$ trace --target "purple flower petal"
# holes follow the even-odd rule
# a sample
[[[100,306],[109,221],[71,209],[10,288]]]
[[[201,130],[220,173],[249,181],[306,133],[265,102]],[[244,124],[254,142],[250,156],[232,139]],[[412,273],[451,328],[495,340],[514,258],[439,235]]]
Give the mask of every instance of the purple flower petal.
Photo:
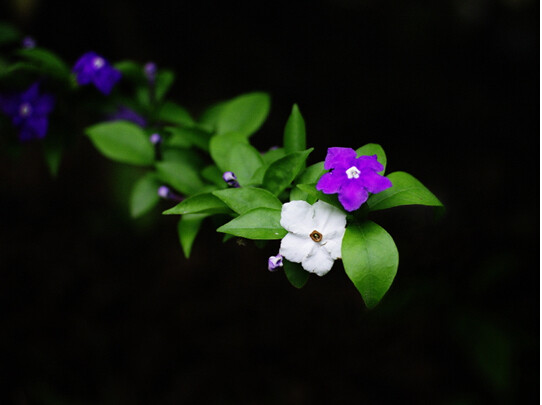
[[[355,160],[357,156],[356,151],[350,148],[336,147],[331,147],[333,148],[328,148],[328,152],[326,156],[324,164],[324,168],[327,170],[334,169],[347,168],[354,165]]]
[[[367,190],[363,187],[360,181],[356,179],[344,183],[341,189],[338,197],[339,201],[343,206],[349,212],[359,209],[362,204],[368,199],[368,194]]]
[[[121,73],[117,70],[109,66],[105,66],[100,69],[96,71],[94,76],[93,81],[95,85],[103,94],[108,95],[116,83],[121,77]]]
[[[374,194],[385,190],[391,187],[392,185],[391,181],[386,177],[380,175],[374,172],[366,172],[361,173],[360,179],[362,182],[364,187],[370,192]]]
[[[356,159],[356,166],[361,172],[368,170],[372,171],[379,172],[384,170],[384,166],[377,160],[377,154],[370,156],[360,156],[360,157]]]
[[[341,186],[346,176],[338,172],[333,171],[323,175],[318,182],[316,186],[316,189],[321,191],[327,194],[333,194],[339,192]]]

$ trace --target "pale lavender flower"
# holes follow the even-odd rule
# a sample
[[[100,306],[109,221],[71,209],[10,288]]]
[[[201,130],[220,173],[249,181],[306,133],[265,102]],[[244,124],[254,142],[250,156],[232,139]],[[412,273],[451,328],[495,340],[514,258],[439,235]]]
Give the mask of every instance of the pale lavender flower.
[[[235,188],[239,188],[240,186],[237,180],[237,179],[236,175],[232,172],[230,171],[226,171],[228,172],[224,172],[222,177],[224,181],[228,184],[228,186]]]
[[[161,143],[162,141],[162,137],[157,133],[153,133],[150,137],[149,139],[150,141],[153,145],[157,145]]]
[[[163,185],[158,188],[157,193],[160,197],[164,199],[169,200],[180,202],[183,201],[183,197],[171,190],[168,186]]]
[[[279,267],[283,267],[283,256],[279,254],[276,256],[270,256],[268,260],[268,270],[272,272],[277,270]]]
[[[324,164],[324,168],[331,171],[323,175],[317,183],[316,188],[327,194],[331,194],[338,193],[338,198],[340,202],[347,211],[353,211],[358,209],[368,198],[369,193],[378,193],[392,186],[391,180],[377,173],[384,169],[383,165],[377,161],[377,155],[357,157],[356,151],[350,148],[332,147],[328,151]]]
[[[76,74],[76,80],[79,85],[84,85],[92,83],[104,94],[108,95],[114,86],[120,79],[122,75],[121,72],[111,66],[107,60],[93,52],[87,52],[77,61],[72,71]]]
[[[27,36],[23,38],[22,43],[22,47],[26,49],[32,49],[36,47],[36,41],[31,36]]]

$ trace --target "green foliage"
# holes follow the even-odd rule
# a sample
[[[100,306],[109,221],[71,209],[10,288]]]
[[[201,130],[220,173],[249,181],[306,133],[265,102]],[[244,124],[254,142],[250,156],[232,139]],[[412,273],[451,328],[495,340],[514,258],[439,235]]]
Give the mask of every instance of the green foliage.
[[[159,202],[159,198],[157,191],[160,186],[160,184],[157,179],[155,173],[149,172],[140,178],[133,186],[130,197],[130,213],[133,218],[137,218],[143,215],[153,208]]]
[[[296,288],[301,289],[307,282],[309,278],[310,274],[309,272],[305,271],[299,263],[293,263],[287,260],[283,259],[283,266],[285,274],[289,282]]]
[[[257,131],[263,123],[267,117],[270,109],[270,98],[267,93],[259,92],[254,92],[241,95],[231,100],[221,107],[216,122],[216,130],[218,134],[223,134],[231,132],[237,132],[248,137]]]
[[[193,127],[180,127],[168,126],[164,129],[172,135],[165,141],[165,145],[177,147],[189,147],[194,146],[206,152],[209,151],[210,134],[204,130]]]
[[[290,185],[304,167],[309,154],[313,151],[313,147],[307,150],[298,152],[293,152],[275,161],[269,166],[264,175],[263,182],[263,187],[272,192],[273,194],[278,195]]]
[[[155,85],[155,97],[157,101],[161,101],[167,93],[173,84],[175,79],[175,75],[173,71],[165,69],[159,70],[156,76]]]
[[[165,183],[170,185],[178,191],[186,195],[192,195],[198,193],[203,188],[204,184],[200,178],[197,170],[192,165],[179,161],[177,162],[157,162],[155,165],[160,181],[161,180]]]
[[[12,25],[5,23],[0,23],[0,46],[9,44],[20,40],[21,36],[20,32],[14,27]]]
[[[175,103],[170,101],[166,101],[161,107],[158,114],[158,119],[163,122],[173,124],[190,127],[196,124],[195,122],[187,110],[179,105]]]
[[[184,255],[188,259],[190,256],[191,252],[194,241],[201,227],[201,225],[204,219],[210,215],[208,214],[186,214],[181,217],[178,223],[178,235],[179,239]]]
[[[348,225],[342,243],[342,259],[346,273],[360,293],[367,307],[372,308],[378,304],[391,285],[396,274],[399,260],[397,248],[392,238],[383,228],[371,221],[365,221],[361,223]]]
[[[380,193],[371,196],[366,203],[371,211],[381,210],[404,205],[423,205],[428,206],[443,207],[442,203],[419,181],[410,174],[403,172],[394,172],[386,176],[392,181],[392,187]]]
[[[288,233],[280,226],[280,219],[281,211],[277,209],[267,208],[256,208],[246,212],[220,227],[216,230],[219,232],[227,233],[232,235],[249,239],[262,240],[270,240],[281,239]]]
[[[224,202],[229,207],[238,214],[243,214],[252,209],[261,207],[281,210],[282,204],[278,198],[268,191],[260,188],[242,187],[240,188],[233,188],[214,191],[213,194]]]
[[[370,143],[361,147],[356,150],[357,156],[368,156],[377,155],[378,162],[382,164],[384,168],[379,174],[383,175],[385,171],[387,163],[387,158],[385,153],[383,149],[379,144]]]
[[[294,104],[291,114],[286,124],[284,132],[284,137],[283,141],[286,154],[294,152],[306,150],[306,136],[305,123],[297,105],[298,104]]]
[[[18,55],[24,58],[39,70],[40,72],[62,80],[69,81],[70,73],[70,69],[60,57],[48,50],[41,48],[34,48],[30,49],[22,49],[18,51]]]
[[[167,215],[174,214],[184,214],[207,213],[226,213],[231,212],[221,199],[218,198],[211,193],[202,193],[190,197],[176,205],[176,206],[165,211],[162,213]]]
[[[111,159],[123,163],[146,166],[152,164],[154,160],[154,151],[153,147],[144,131],[138,125],[125,121],[113,121],[96,124],[90,127],[86,128],[85,133],[91,140],[94,145],[102,154]]]

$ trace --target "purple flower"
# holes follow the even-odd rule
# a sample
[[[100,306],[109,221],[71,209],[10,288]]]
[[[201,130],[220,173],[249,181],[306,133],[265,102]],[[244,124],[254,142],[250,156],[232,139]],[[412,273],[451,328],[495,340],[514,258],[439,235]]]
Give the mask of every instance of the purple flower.
[[[110,120],[124,120],[132,122],[142,127],[146,127],[146,120],[138,114],[133,110],[127,107],[123,106],[119,106],[116,112],[110,115]]]
[[[153,62],[149,62],[144,65],[144,72],[146,77],[149,82],[154,83],[155,79],[156,79],[157,69],[157,65]]]
[[[272,272],[277,270],[278,268],[283,266],[283,256],[279,254],[276,256],[270,256],[268,260],[268,270]]]
[[[157,193],[160,197],[164,199],[169,200],[180,202],[183,201],[183,197],[179,195],[170,189],[168,186],[163,185],[158,188]]]
[[[27,36],[23,38],[22,43],[22,47],[26,49],[32,49],[36,47],[36,43],[34,39],[35,38],[29,37],[31,36]]]
[[[53,96],[49,94],[39,94],[39,83],[37,82],[30,86],[27,90],[22,93],[0,98],[0,108],[4,113],[12,118],[13,125],[19,129],[19,139],[22,141],[28,141],[32,139],[41,139],[45,137],[48,127],[48,115],[54,109],[55,100]]]
[[[76,80],[79,85],[85,85],[92,82],[102,93],[108,95],[116,83],[122,76],[121,72],[114,68],[102,57],[93,52],[87,52],[77,61],[72,71],[76,74]]]
[[[224,181],[228,184],[228,186],[235,188],[239,188],[240,186],[237,180],[237,179],[236,175],[232,172],[230,171],[226,171],[228,172],[224,172],[222,177]]]
[[[368,198],[368,193],[378,193],[392,186],[391,180],[377,173],[385,169],[382,164],[378,162],[377,155],[357,157],[356,151],[350,148],[334,147],[329,149],[324,164],[324,168],[331,171],[323,175],[317,183],[316,188],[327,194],[331,194],[338,193],[338,199],[347,211],[353,211],[358,209]]]
[[[153,133],[150,137],[149,139],[150,141],[153,145],[157,145],[161,143],[162,143],[162,137],[157,133]]]

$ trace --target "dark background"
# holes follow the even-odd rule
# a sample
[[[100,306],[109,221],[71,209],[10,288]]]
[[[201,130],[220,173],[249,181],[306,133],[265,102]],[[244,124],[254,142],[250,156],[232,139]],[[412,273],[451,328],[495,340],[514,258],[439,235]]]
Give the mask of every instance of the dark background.
[[[311,163],[324,159],[327,146],[358,147],[369,142],[381,143],[388,155],[388,171],[404,170],[421,179],[447,206],[447,215],[436,223],[429,208],[404,206],[372,217],[394,237],[401,256],[397,278],[379,306],[369,312],[339,264],[324,278],[312,277],[301,291],[290,286],[282,273],[268,273],[265,260],[279,248],[275,243],[263,249],[230,241],[223,245],[210,223],[197,238],[191,260],[184,260],[176,237],[176,218],[160,216],[160,209],[135,222],[128,217],[123,168],[104,159],[84,137],[64,157],[57,180],[49,176],[37,144],[28,145],[17,160],[2,157],[0,169],[0,351],[2,403],[27,404],[464,404],[539,403],[539,2],[532,0],[473,0],[409,1],[187,2],[110,0],[89,2],[41,1],[2,3],[2,16],[71,63],[90,49],[113,61],[132,59],[173,69],[178,76],[170,96],[196,115],[208,104],[252,90],[269,91],[272,97],[271,115],[253,141],[262,151],[279,142],[292,104],[297,102],[306,120],[309,146],[314,146]]]

